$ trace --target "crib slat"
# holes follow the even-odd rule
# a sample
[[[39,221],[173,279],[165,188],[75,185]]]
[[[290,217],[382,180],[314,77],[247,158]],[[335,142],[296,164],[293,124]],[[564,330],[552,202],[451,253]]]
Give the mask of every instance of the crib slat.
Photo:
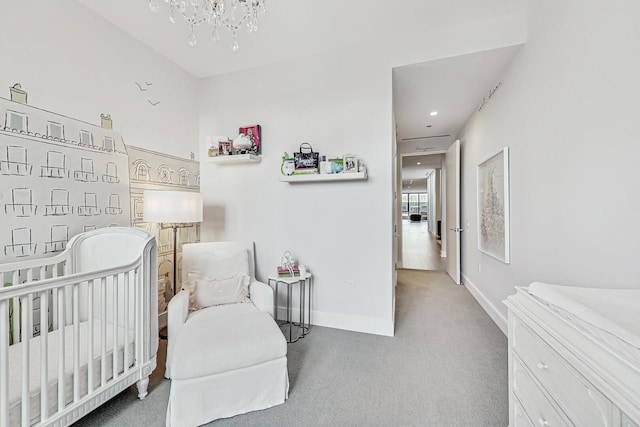
[[[9,364],[8,360],[9,346],[9,305],[9,300],[0,301],[0,425],[5,426],[9,426],[9,398],[8,394],[9,374]]]
[[[41,354],[40,367],[41,373],[40,378],[41,382],[40,385],[41,407],[40,411],[41,415],[41,421],[44,421],[49,418],[48,409],[48,361],[49,357],[48,350],[48,336],[49,332],[48,327],[48,292],[43,290],[40,294],[40,319],[41,329],[40,334]]]
[[[118,291],[119,275],[113,275],[113,320],[112,345],[112,372],[112,380],[116,379],[118,372],[118,329]]]
[[[134,354],[135,366],[137,367],[141,360],[145,360],[142,358],[141,347],[141,320],[142,312],[138,312],[138,308],[141,307],[141,294],[140,277],[139,270],[140,269],[136,268],[134,274],[134,305],[136,308],[136,314],[134,318]]]
[[[20,307],[19,302],[19,297],[14,297],[12,302],[13,308],[13,313],[10,314],[13,321],[13,329],[12,333],[13,337],[13,342],[14,344],[19,342],[20,332],[20,326],[19,328],[20,323],[19,308]],[[12,285],[15,286],[19,284],[19,270],[14,270],[12,276]]]
[[[94,390],[94,353],[94,306],[93,308],[94,300],[94,288],[97,284],[95,279],[88,283],[88,350],[88,393],[91,394]]]
[[[124,336],[123,344],[124,343],[123,361],[124,373],[127,373],[129,370],[129,348],[128,344],[129,338],[129,279],[131,271],[124,274]]]
[[[65,404],[64,391],[65,393],[65,380],[64,376],[65,368],[65,300],[64,296],[65,290],[64,288],[57,288],[56,292],[58,295],[58,317],[58,376],[57,380],[58,386],[58,412],[63,411]]]
[[[101,386],[105,386],[107,378],[106,377],[106,372],[107,368],[106,361],[106,328],[107,318],[106,313],[107,309],[106,298],[107,297],[106,290],[106,277],[102,277],[101,281],[101,333],[100,331],[101,339]]]
[[[79,306],[79,289],[80,283],[73,284],[73,298],[72,302],[73,320],[73,389],[74,403],[80,399],[80,341]]]
[[[21,298],[22,305],[21,309],[22,313],[21,344],[22,348],[22,386],[21,411],[22,425],[27,427],[31,425],[30,414],[30,362],[31,356],[30,351],[30,347],[33,330],[32,323],[33,310],[32,306],[33,298],[33,294],[29,293]]]

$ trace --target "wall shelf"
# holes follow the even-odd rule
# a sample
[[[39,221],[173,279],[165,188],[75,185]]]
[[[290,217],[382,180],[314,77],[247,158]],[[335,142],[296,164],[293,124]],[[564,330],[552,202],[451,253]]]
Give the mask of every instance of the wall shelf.
[[[362,180],[367,180],[367,172],[355,172],[353,173],[325,174],[292,175],[290,176],[280,176],[279,180],[282,182],[296,183],[301,182],[318,182],[339,181]]]
[[[214,163],[219,164],[228,164],[251,163],[260,163],[262,159],[261,156],[252,154],[240,154],[238,155],[224,155],[212,157],[206,157],[206,162]]]

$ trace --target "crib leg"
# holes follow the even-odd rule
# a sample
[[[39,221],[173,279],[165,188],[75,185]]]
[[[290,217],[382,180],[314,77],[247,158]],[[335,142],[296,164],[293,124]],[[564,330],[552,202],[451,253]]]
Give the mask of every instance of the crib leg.
[[[143,400],[147,395],[148,394],[147,389],[149,382],[149,377],[147,377],[137,382],[138,396],[140,400]]]

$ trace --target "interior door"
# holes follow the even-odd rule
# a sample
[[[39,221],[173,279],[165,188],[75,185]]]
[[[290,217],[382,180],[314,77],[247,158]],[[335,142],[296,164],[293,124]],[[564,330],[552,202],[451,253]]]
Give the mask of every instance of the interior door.
[[[463,231],[461,227],[460,208],[460,143],[457,139],[447,152],[445,158],[445,202],[446,212],[445,216],[446,244],[446,268],[447,272],[457,284],[461,284],[461,263],[460,259],[461,233]]]

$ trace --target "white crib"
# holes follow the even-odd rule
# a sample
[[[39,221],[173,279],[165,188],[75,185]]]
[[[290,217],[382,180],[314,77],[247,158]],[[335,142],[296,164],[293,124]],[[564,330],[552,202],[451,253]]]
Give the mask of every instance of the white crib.
[[[109,227],[80,234],[71,239],[64,251],[52,257],[0,265],[0,398],[0,426],[69,425],[136,382],[140,400],[146,396],[149,375],[155,369],[158,338],[157,248],[154,237],[148,232],[133,228]]]

